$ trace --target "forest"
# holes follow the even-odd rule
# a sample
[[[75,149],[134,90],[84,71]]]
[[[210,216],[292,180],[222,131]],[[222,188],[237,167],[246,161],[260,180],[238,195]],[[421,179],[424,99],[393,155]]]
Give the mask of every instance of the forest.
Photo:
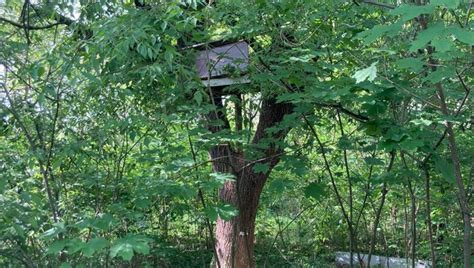
[[[473,267],[472,234],[474,223],[474,116],[472,106],[474,82],[474,0],[0,0],[0,267],[238,267]]]

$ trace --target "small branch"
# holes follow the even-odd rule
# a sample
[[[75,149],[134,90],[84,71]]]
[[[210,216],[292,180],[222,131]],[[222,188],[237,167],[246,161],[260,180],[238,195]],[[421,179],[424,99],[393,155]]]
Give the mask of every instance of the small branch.
[[[395,9],[397,6],[392,5],[384,3],[380,3],[372,0],[363,0],[359,2],[362,3],[375,6],[382,7],[382,8]]]
[[[268,257],[270,256],[270,252],[273,247],[275,244],[278,236],[282,234],[291,224],[295,221],[305,212],[309,209],[313,207],[312,206],[308,206],[304,208],[294,217],[282,228],[278,231],[274,238],[272,243],[271,244],[268,248],[268,249],[264,263],[263,267],[267,267],[267,265]]]
[[[469,6],[466,14],[466,18],[464,24],[465,28],[468,25],[469,21],[470,14],[472,10],[474,2],[473,0],[471,0],[469,4]]]
[[[352,232],[352,227],[351,220],[344,206],[343,200],[341,194],[340,194],[336,184],[330,164],[325,151],[325,148],[317,133],[315,129],[311,124],[305,115],[303,113],[303,118],[306,124],[312,133],[317,142],[318,145],[321,151],[321,154],[323,158],[324,162],[325,168],[330,178],[333,189],[345,220],[347,222],[351,232]]]
[[[456,73],[456,74],[462,85],[467,95],[470,91],[470,89],[465,82],[460,73],[456,70],[455,69]],[[464,98],[463,103],[462,102],[461,107],[465,100]]]
[[[26,25],[10,20],[2,17],[0,17],[0,22],[4,22],[19,28],[29,30],[39,30],[52,28],[56,26],[65,23],[58,22],[47,25],[42,26],[38,26]]]
[[[460,104],[454,114],[457,117],[466,103],[468,99],[470,92],[470,88],[468,88],[458,71],[456,70],[457,75],[460,80],[462,85],[466,92]],[[447,134],[447,128],[446,128],[443,133],[441,137],[439,138],[437,142],[433,148],[433,151],[436,151],[439,146],[441,145]],[[422,166],[426,165],[429,160],[433,155],[435,153],[430,153],[421,161],[420,166]]]

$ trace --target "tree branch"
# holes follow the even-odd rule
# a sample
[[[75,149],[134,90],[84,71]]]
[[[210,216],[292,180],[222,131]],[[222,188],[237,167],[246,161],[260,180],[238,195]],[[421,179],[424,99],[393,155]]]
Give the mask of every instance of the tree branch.
[[[58,22],[47,25],[39,26],[25,25],[8,19],[1,17],[0,18],[0,22],[4,22],[16,27],[23,29],[30,30],[37,30],[48,29],[54,27],[58,25],[64,24],[65,23]]]
[[[384,3],[380,3],[372,0],[361,0],[360,3],[369,4],[367,5],[372,5],[384,8],[393,9],[397,8],[396,7],[396,6]]]

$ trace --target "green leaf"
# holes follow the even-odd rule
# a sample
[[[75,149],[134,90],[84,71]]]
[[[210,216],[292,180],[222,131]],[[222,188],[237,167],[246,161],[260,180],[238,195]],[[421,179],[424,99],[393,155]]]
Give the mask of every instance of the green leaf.
[[[443,38],[445,37],[447,28],[445,26],[443,22],[438,22],[430,26],[425,30],[421,31],[418,35],[416,40],[412,42],[409,51],[414,52],[419,49],[423,48],[427,45],[426,44],[435,39],[439,38]]]
[[[434,84],[442,81],[455,75],[455,71],[453,69],[449,68],[441,68],[431,73],[422,80],[425,81],[426,81]]]
[[[315,51],[313,51],[306,54],[297,56],[293,56],[289,57],[289,62],[301,62],[305,63],[313,61],[316,57],[321,56],[323,53]]]
[[[418,118],[420,119],[416,119],[409,121],[416,125],[418,125],[429,126],[433,124],[433,121],[422,118]]]
[[[171,49],[166,49],[164,55],[166,61],[170,68],[172,67],[173,60],[174,56],[173,50]]]
[[[208,218],[212,221],[216,221],[218,217],[218,215],[217,211],[214,207],[210,206],[206,206],[208,207],[204,208],[204,212]]]
[[[234,181],[235,176],[233,174],[223,173],[212,173],[210,174],[209,174],[211,179],[209,180],[201,181],[197,182],[200,183],[200,187],[205,191],[213,191],[223,186],[225,182],[230,181]]]
[[[413,72],[418,72],[423,68],[424,64],[424,62],[419,59],[415,58],[403,58],[405,59],[400,59],[395,62],[396,65],[403,69],[409,70]]]
[[[466,30],[459,27],[453,27],[448,30],[459,40],[459,41],[472,46],[473,44],[474,46],[474,32],[472,31]]]
[[[194,94],[193,98],[196,102],[198,106],[201,106],[203,100],[203,96],[201,91],[199,90],[197,90]]]
[[[93,221],[92,226],[99,229],[106,231],[107,230],[111,227],[117,223],[117,222],[113,217],[111,214],[105,213],[98,218]]]
[[[456,9],[459,5],[460,4],[460,0],[431,0],[430,4],[432,5],[439,6],[443,6],[449,9]]]
[[[373,157],[368,157],[364,158],[364,161],[369,165],[380,165],[380,166],[384,165],[384,163],[382,159]]]
[[[447,182],[454,184],[455,182],[455,177],[454,168],[453,164],[449,162],[445,159],[438,156],[434,156],[435,163],[435,167],[442,175]]]
[[[134,200],[136,201],[134,202],[136,207],[142,209],[146,209],[153,203],[150,200],[145,197],[140,197]]]
[[[230,173],[224,173],[216,172],[214,173],[210,173],[211,178],[212,178],[216,181],[220,183],[220,185],[223,185],[225,182],[230,181],[235,181],[235,175],[234,175]]]
[[[52,244],[47,247],[46,252],[47,255],[53,255],[58,253],[64,249],[67,243],[67,241],[65,240],[59,240],[61,241],[56,241],[52,243]]]
[[[82,251],[85,257],[92,257],[94,253],[99,251],[103,249],[108,246],[108,241],[104,238],[100,237],[96,237],[96,238],[91,239],[83,249]]]
[[[304,190],[304,193],[307,198],[313,198],[316,200],[320,198],[325,195],[326,195],[326,190],[324,185],[320,183],[313,182],[306,186]]]
[[[134,255],[134,253],[148,254],[150,250],[148,243],[150,242],[150,239],[140,236],[133,236],[131,235],[124,238],[118,239],[114,244],[110,250],[110,255],[113,259],[117,256],[121,257],[124,261],[130,261]]]
[[[431,45],[435,47],[437,52],[447,52],[451,50],[454,46],[454,44],[451,38],[437,38],[433,40],[432,41]]]
[[[396,35],[402,28],[403,24],[402,20],[391,24],[387,24],[377,25],[370,29],[357,34],[357,38],[362,39],[364,44],[366,45],[370,45],[371,44],[379,38],[385,35],[392,36]]]
[[[223,220],[229,220],[238,215],[238,210],[233,207],[232,205],[225,203],[220,203],[216,205],[207,206],[204,211],[205,211],[206,216],[213,221],[216,221],[218,217],[222,219]]]
[[[48,239],[53,237],[60,233],[64,232],[65,230],[65,224],[62,222],[57,222],[59,223],[54,223],[52,228],[49,229],[42,234],[42,237]]]
[[[75,238],[71,240],[67,243],[67,246],[68,254],[73,254],[83,249],[86,244],[81,240],[79,238]]]
[[[286,189],[290,188],[293,184],[293,182],[287,179],[281,178],[276,178],[270,182],[268,189],[271,192],[275,192],[273,193],[279,194],[283,193]]]
[[[424,142],[422,140],[413,138],[410,137],[410,138],[405,139],[399,144],[402,149],[410,151],[411,150],[415,150],[418,148],[422,147],[424,144]]]
[[[160,26],[162,31],[165,31],[168,25],[168,23],[165,19],[161,24]]]
[[[396,16],[400,16],[402,21],[406,22],[407,21],[419,16],[423,14],[430,14],[434,12],[435,10],[435,6],[431,5],[416,6],[414,5],[407,4],[403,4],[398,7],[394,9],[390,12],[390,14]]]
[[[253,167],[253,171],[256,173],[262,173],[266,174],[269,170],[269,164],[267,163],[256,163]]]
[[[377,69],[376,64],[379,62],[373,62],[369,67],[356,71],[352,78],[356,79],[356,83],[359,83],[365,81],[365,80],[372,81],[377,77]]]
[[[110,252],[110,256],[113,258],[117,256],[120,256],[123,260],[130,261],[134,255],[133,246],[129,244],[121,243],[123,244],[119,244],[112,247]]]

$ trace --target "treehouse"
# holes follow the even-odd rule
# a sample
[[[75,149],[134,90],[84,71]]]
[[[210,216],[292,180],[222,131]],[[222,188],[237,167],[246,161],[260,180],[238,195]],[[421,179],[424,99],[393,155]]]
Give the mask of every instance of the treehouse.
[[[197,70],[200,78],[204,85],[212,87],[219,87],[237,84],[242,84],[251,82],[246,74],[249,63],[249,45],[244,41],[233,42],[231,43],[219,41],[205,45],[198,45],[194,47],[199,50],[195,61]]]

